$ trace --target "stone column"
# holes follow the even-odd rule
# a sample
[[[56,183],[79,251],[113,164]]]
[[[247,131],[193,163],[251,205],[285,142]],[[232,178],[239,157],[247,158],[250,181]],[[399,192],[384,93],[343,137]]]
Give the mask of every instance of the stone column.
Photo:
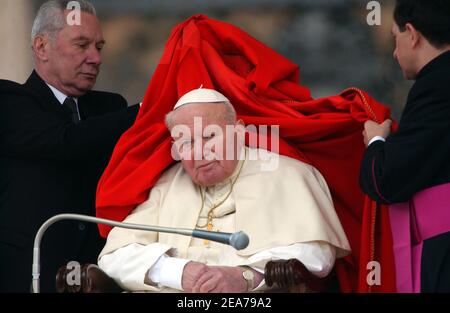
[[[0,0],[0,41],[1,45],[0,50],[0,79],[8,79],[21,83],[25,82],[33,67],[30,38],[32,19],[32,12],[33,10],[32,1],[28,0]]]

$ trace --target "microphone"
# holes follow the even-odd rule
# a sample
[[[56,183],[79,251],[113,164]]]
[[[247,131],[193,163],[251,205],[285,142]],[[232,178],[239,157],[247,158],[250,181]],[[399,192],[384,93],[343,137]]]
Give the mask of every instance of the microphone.
[[[77,214],[59,214],[49,219],[41,226],[36,234],[34,242],[33,251],[32,278],[32,287],[33,293],[39,293],[40,289],[40,283],[39,279],[40,275],[40,246],[42,238],[46,230],[53,224],[62,220],[75,220],[99,224],[105,224],[111,226],[138,230],[151,231],[165,233],[170,233],[204,239],[230,245],[236,249],[239,250],[245,249],[249,243],[249,239],[248,235],[241,231],[233,233],[213,232],[195,229],[175,228],[137,224],[118,222],[112,220]]]
[[[218,242],[230,245],[236,249],[236,250],[240,250],[244,249],[248,246],[249,242],[249,238],[247,234],[241,231],[233,233],[215,232],[206,231],[202,230],[195,229],[188,231],[192,231],[192,237],[200,238]]]

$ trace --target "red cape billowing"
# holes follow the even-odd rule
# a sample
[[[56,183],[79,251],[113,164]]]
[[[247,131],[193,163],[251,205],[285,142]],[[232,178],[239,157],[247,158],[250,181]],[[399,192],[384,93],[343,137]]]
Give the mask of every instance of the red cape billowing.
[[[314,165],[324,176],[332,193],[334,204],[352,248],[352,254],[335,263],[341,290],[345,292],[395,291],[395,276],[388,211],[365,197],[358,185],[359,167],[365,149],[361,135],[364,122],[369,119],[380,122],[391,116],[389,110],[359,89],[351,88],[338,95],[319,99],[311,99],[309,89],[299,84],[299,67],[236,27],[229,24],[210,19],[203,15],[196,15],[175,27],[166,45],[164,53],[147,90],[135,124],[121,137],[115,149],[110,162],[99,183],[97,191],[97,216],[121,221],[139,204],[146,200],[152,187],[166,168],[173,163],[170,152],[171,140],[164,123],[165,114],[171,111],[178,98],[189,91],[201,87],[215,89],[224,94],[233,104],[240,118],[247,124],[262,125],[280,125],[280,153]],[[372,259],[381,263],[381,285],[369,287],[366,278],[369,273],[367,265]],[[110,228],[100,225],[101,234],[106,237]]]

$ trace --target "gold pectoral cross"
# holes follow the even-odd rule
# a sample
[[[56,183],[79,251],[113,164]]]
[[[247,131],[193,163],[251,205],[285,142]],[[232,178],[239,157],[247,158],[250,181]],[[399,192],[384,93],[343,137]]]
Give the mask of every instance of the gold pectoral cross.
[[[212,221],[213,220],[208,221],[207,225],[206,229],[207,227],[207,231],[211,231],[213,230],[213,226]],[[209,240],[204,240],[204,245],[207,246],[209,245]]]

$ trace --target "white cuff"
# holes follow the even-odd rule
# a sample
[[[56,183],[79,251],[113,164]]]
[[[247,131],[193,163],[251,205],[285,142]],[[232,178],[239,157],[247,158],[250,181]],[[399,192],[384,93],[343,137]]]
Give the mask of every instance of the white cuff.
[[[159,288],[161,268],[168,256],[164,254],[159,257],[159,258],[148,271],[147,274],[147,276],[151,283],[158,286]]]
[[[263,291],[267,289],[266,286],[264,276],[263,278],[259,284],[259,285],[255,287],[255,288],[251,290],[251,292],[258,291]],[[264,275],[265,271],[261,269],[254,267],[249,266],[252,268],[252,269]]]
[[[369,141],[368,146],[372,143],[376,141],[381,141],[385,142],[387,140],[384,137],[380,136],[376,136],[374,137]]]
[[[151,281],[160,285],[161,286],[165,286],[173,289],[182,290],[182,278],[183,272],[185,265],[191,260],[170,257],[166,255],[163,255],[154,266],[150,269],[148,273],[148,277]]]

